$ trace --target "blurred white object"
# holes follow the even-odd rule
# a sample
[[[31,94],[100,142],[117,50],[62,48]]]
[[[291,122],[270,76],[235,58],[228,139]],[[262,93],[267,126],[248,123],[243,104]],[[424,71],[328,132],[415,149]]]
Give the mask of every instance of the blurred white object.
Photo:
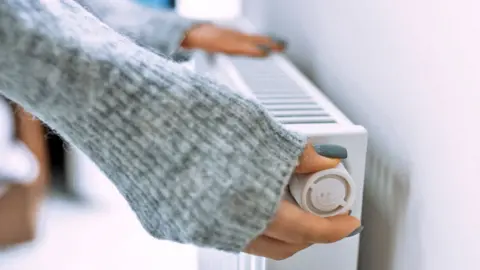
[[[7,185],[13,183],[28,184],[34,181],[39,172],[38,163],[35,157],[27,147],[22,142],[15,140],[14,133],[14,116],[10,106],[4,99],[0,97],[0,197],[7,191]]]
[[[197,19],[216,20],[225,20],[237,18],[241,13],[241,0],[176,0],[176,10],[180,15],[185,17]]]
[[[27,146],[20,142],[12,142],[4,148],[0,149],[0,183],[4,181],[23,184],[28,184],[34,181],[37,176],[39,172],[38,163],[35,157],[27,147]]]
[[[11,141],[14,131],[14,116],[12,110],[10,106],[5,100],[5,99],[0,96],[0,151],[4,145],[9,143]]]

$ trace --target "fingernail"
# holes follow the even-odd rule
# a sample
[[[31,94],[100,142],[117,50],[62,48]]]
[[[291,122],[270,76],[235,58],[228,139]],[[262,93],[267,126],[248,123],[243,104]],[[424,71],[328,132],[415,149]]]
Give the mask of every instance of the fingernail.
[[[359,234],[363,231],[364,227],[364,226],[361,225],[361,226],[356,229],[350,234],[346,237],[352,237]]]
[[[276,43],[280,46],[285,48],[288,44],[287,41],[286,41],[283,39],[276,37],[272,37],[272,36],[270,37],[272,41]]]
[[[317,153],[325,157],[332,158],[345,159],[349,156],[348,155],[347,149],[343,147],[338,145],[328,144],[325,144],[321,145],[316,145],[314,146]]]
[[[270,54],[271,50],[271,48],[269,46],[261,44],[257,45],[257,48],[264,52],[266,55]]]
[[[349,217],[352,213],[352,210],[349,210],[348,213]]]

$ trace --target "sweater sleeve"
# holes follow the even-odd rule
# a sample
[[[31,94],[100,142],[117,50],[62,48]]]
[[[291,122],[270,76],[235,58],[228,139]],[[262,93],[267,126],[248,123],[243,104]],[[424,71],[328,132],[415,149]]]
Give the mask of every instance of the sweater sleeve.
[[[238,252],[265,228],[277,209],[283,189],[290,176],[305,145],[305,137],[287,131],[271,119],[264,110],[255,103],[234,94],[224,87],[181,66],[140,47],[103,24],[73,1],[0,0],[0,88],[2,93],[31,112],[88,155],[105,173],[124,196],[146,230],[156,238]]]
[[[74,0],[102,21],[116,31],[134,40],[138,45],[149,48],[161,55],[169,57],[174,57],[179,50],[186,33],[189,30],[195,25],[205,22],[184,18],[173,12],[167,10],[155,9],[142,6],[132,0]]]

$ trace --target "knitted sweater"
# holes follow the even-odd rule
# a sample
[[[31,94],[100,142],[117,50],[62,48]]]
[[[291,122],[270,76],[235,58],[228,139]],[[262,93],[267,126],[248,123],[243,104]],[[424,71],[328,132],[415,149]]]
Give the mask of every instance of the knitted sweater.
[[[157,9],[149,8],[134,2],[136,0],[74,0],[79,4],[113,29],[121,34],[130,38],[139,45],[147,48],[165,57],[174,58],[178,54],[186,55],[185,51],[179,50],[179,46],[184,37],[184,33],[195,24],[204,22],[203,21],[193,20],[183,18],[173,12]]]
[[[283,190],[295,166],[305,144],[305,139],[282,128],[260,106],[233,93],[228,89],[140,46],[101,22],[72,0],[0,0],[0,88],[2,93],[25,108],[54,129],[68,141],[82,150],[98,165],[124,196],[146,230],[154,237],[235,252],[239,251],[265,228],[275,212]],[[185,24],[172,17],[157,28],[168,36],[158,37],[160,47],[177,48]]]

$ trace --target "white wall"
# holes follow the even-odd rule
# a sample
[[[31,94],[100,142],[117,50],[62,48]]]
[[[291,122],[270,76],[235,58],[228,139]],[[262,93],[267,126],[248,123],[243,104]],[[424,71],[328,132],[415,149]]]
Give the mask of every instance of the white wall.
[[[176,0],[176,11],[183,16],[191,18],[200,19],[212,20],[213,19],[218,20],[235,18],[241,14],[241,8],[242,0]]]
[[[294,62],[326,92],[339,107],[354,121],[365,126],[370,132],[370,154],[364,208],[364,231],[361,248],[361,270],[479,269],[480,247],[480,224],[478,195],[480,188],[479,166],[480,162],[480,29],[479,2],[432,0],[423,1],[351,0],[330,1],[322,0],[246,0],[245,11],[263,30],[288,37],[290,44],[289,54]]]

